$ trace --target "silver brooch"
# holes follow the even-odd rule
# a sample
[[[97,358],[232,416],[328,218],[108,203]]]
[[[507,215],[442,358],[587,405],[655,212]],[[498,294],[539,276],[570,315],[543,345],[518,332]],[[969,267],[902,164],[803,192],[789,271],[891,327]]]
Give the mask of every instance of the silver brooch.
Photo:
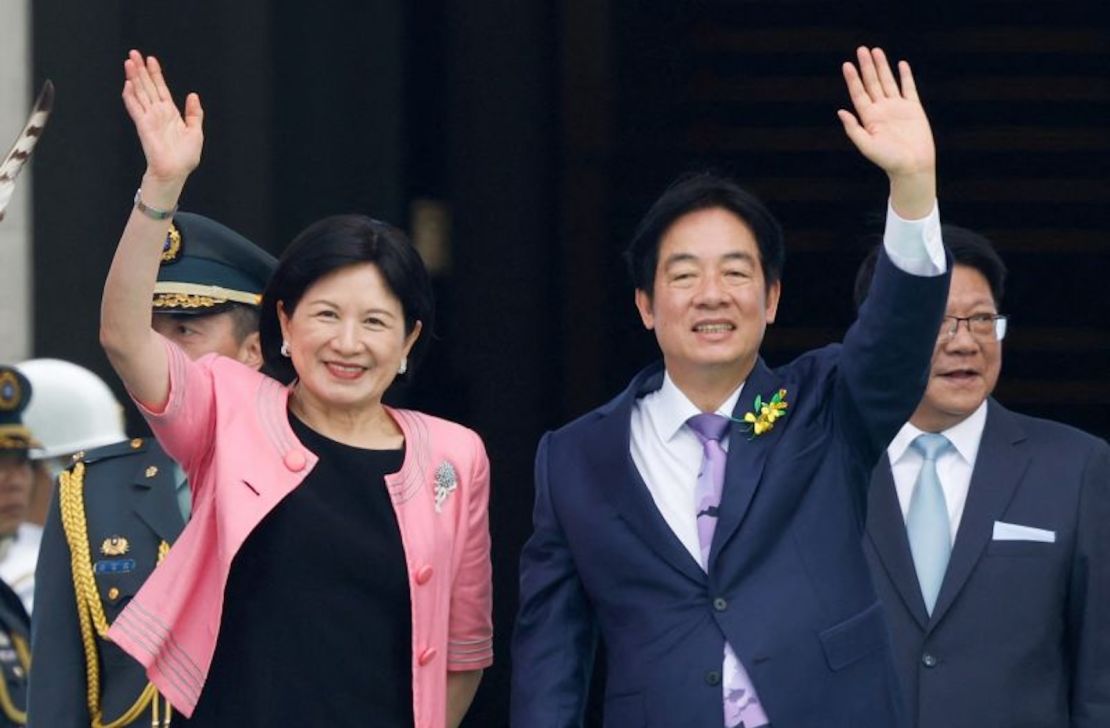
[[[436,470],[435,475],[434,497],[435,509],[437,513],[441,512],[442,505],[450,493],[457,489],[457,475],[452,463],[444,461]]]

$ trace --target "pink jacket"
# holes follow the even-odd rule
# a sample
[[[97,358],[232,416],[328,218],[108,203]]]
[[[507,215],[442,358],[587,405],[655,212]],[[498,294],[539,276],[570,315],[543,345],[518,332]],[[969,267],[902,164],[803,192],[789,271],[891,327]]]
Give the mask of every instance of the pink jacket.
[[[313,468],[318,458],[296,439],[287,417],[288,388],[232,360],[212,355],[191,362],[177,346],[167,342],[171,383],[168,401],[161,413],[143,411],[161,444],[186,470],[193,493],[193,513],[189,523],[165,559],[113,624],[107,636],[146,667],[149,678],[179,711],[191,716],[211,665],[222,614],[222,597],[232,560],[251,531]],[[412,616],[412,683],[416,728],[442,728],[446,721],[446,672],[481,669],[492,664],[491,572],[487,506],[489,481],[488,460],[478,435],[459,425],[413,411],[388,409],[404,434],[406,449],[402,468],[385,478],[400,528],[409,578]]]

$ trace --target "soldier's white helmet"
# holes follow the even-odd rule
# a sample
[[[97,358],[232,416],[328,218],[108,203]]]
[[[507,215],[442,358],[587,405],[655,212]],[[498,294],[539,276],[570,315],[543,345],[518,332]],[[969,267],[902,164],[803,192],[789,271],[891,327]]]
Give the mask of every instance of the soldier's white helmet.
[[[17,368],[31,381],[33,393],[29,404],[23,415],[24,422],[42,445],[29,451],[32,459],[43,460],[62,457],[126,439],[125,431],[124,410],[106,383],[94,373],[74,363],[57,359],[41,358],[18,363]]]

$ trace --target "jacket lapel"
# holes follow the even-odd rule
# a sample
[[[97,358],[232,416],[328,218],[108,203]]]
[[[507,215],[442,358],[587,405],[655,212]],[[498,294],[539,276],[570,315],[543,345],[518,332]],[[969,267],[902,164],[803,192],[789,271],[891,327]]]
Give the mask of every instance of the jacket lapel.
[[[723,548],[736,532],[747,513],[760,481],[768,454],[781,437],[790,420],[790,411],[770,430],[756,437],[737,421],[743,419],[745,413],[752,411],[756,395],[768,401],[781,387],[781,380],[759,358],[745,383],[733,412],[733,420],[730,429],[725,481],[718,513],[718,520],[709,557],[710,569]],[[788,392],[786,399],[794,408],[794,393]]]
[[[929,618],[922,596],[909,544],[904,520],[899,503],[888,456],[884,453],[881,461],[875,469],[870,488],[867,524],[867,533],[890,580],[901,597],[907,608],[922,629],[926,628]]]
[[[1029,463],[1029,454],[1025,444],[1026,434],[1009,412],[993,401],[989,400],[987,417],[969,488],[968,496],[947,570],[932,617],[931,626],[938,624],[965,584],[993,535],[993,524],[1005,511]]]
[[[626,391],[603,410],[595,445],[592,449],[593,470],[601,475],[600,482],[608,484],[604,489],[605,495],[622,519],[637,536],[673,568],[698,583],[705,583],[706,577],[700,566],[674,533],[658,509],[631,456],[630,447],[632,405],[637,398],[661,387],[663,371],[657,364],[638,375]]]
[[[185,525],[177,502],[174,461],[159,448],[150,448],[140,460],[140,466],[136,469],[133,480],[133,486],[135,494],[135,510],[139,517],[150,527],[159,538],[172,544],[179,535]]]

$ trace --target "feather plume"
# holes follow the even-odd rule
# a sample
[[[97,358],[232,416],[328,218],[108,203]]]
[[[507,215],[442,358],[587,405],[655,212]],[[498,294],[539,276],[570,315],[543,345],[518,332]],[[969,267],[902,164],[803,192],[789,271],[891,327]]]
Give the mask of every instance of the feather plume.
[[[15,181],[30,155],[42,133],[53,106],[54,96],[54,88],[51,80],[46,80],[24,127],[0,166],[0,221],[4,219],[4,214],[15,188]]]

